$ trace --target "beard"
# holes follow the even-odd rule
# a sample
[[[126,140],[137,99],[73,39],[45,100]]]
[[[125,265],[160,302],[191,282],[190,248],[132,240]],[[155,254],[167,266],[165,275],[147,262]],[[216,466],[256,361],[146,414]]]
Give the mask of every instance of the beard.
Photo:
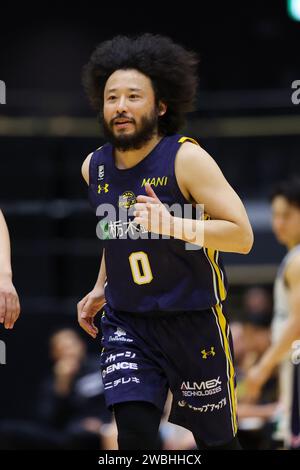
[[[102,115],[101,122],[105,138],[111,143],[113,147],[114,147],[120,151],[137,150],[143,147],[155,134],[157,130],[158,120],[158,114],[156,109],[154,109],[149,116],[143,116],[141,119],[140,128],[131,134],[129,135],[125,133],[123,134],[116,135],[113,130],[114,126],[113,121],[118,118],[125,118],[127,117],[121,114],[108,123],[104,119]],[[135,124],[134,120],[131,121]]]

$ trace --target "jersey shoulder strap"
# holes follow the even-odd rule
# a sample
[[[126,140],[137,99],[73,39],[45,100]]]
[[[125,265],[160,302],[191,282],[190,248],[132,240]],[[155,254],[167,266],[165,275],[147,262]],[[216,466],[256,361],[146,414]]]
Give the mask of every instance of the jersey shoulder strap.
[[[188,141],[197,145],[200,146],[200,144],[194,139],[190,137],[187,136],[183,136],[178,139],[178,142],[182,144],[183,143],[187,141]]]

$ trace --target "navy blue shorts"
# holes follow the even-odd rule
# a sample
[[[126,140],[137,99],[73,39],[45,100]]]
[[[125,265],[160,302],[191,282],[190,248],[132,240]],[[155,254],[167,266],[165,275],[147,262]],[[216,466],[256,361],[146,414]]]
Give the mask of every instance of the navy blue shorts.
[[[237,432],[235,382],[232,353],[232,344],[230,330],[221,304],[207,310],[178,312],[170,314],[159,312],[154,315],[134,314],[114,310],[106,303],[101,320],[102,340],[101,367],[107,406],[111,408],[117,403],[138,400],[152,403],[163,410],[169,388],[174,396],[169,420],[190,430],[208,445],[217,445],[231,440]]]

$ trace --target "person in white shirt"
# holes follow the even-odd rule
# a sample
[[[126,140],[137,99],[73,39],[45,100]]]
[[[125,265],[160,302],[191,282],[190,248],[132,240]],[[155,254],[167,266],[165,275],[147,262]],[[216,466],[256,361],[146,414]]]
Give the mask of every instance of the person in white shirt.
[[[300,448],[300,421],[299,398],[300,394],[299,351],[300,327],[300,179],[295,178],[281,183],[274,191],[271,198],[272,204],[272,226],[277,240],[287,248],[288,252],[280,264],[274,286],[274,313],[272,325],[272,343],[258,362],[249,371],[246,382],[248,400],[253,401],[257,399],[264,384],[270,376],[275,367],[279,365],[279,398],[280,406],[277,431],[276,432],[276,440],[282,440],[286,448]]]

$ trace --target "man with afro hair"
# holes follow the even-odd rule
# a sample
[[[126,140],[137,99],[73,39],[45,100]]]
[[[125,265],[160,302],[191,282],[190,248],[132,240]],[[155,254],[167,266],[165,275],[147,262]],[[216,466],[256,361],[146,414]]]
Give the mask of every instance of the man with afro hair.
[[[99,44],[84,69],[83,81],[87,94],[100,120],[107,143],[87,156],[82,166],[82,174],[89,187],[89,197],[98,217],[97,234],[103,244],[102,262],[95,286],[78,304],[78,320],[82,328],[95,339],[98,331],[93,318],[103,309],[101,320],[102,345],[101,366],[107,405],[114,411],[118,432],[119,449],[158,449],[158,428],[169,388],[174,396],[169,420],[191,430],[199,449],[238,449],[235,389],[231,337],[224,304],[227,293],[227,282],[219,251],[248,254],[252,246],[253,234],[244,206],[213,159],[193,138],[180,134],[187,112],[193,111],[198,79],[198,59],[195,53],[160,35],[144,34],[136,37],[118,36]]]

